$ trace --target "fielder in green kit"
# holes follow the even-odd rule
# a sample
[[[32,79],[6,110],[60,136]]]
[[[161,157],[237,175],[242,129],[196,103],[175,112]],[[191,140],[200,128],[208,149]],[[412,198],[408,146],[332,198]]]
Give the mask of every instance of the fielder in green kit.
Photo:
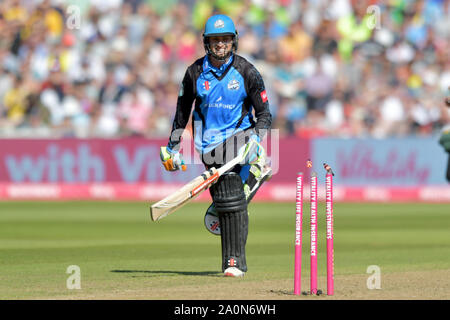
[[[449,183],[450,181],[450,124],[447,125],[447,126],[443,128],[441,136],[439,142],[443,147],[448,154],[449,152],[449,156],[447,165],[446,178]],[[449,95],[446,99],[446,105],[449,109],[450,107],[450,97]],[[450,92],[450,87],[449,90]]]

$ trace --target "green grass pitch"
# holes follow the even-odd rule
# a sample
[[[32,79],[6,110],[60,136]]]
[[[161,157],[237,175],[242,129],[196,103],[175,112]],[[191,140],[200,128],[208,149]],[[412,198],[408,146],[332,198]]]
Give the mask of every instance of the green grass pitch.
[[[220,237],[210,234],[203,225],[203,217],[209,203],[192,203],[158,222],[151,222],[149,212],[149,204],[142,202],[0,202],[0,299],[44,299],[53,298],[68,299],[105,297],[110,299],[130,292],[130,298],[137,297],[132,293],[141,292],[144,299],[164,299],[166,290],[176,290],[183,286],[206,286],[223,281],[220,272]],[[335,203],[334,210],[335,245],[335,275],[365,274],[368,265],[378,265],[384,273],[450,269],[450,204],[366,204]],[[249,271],[245,278],[249,283],[269,280],[289,281],[293,276],[295,225],[295,203],[252,203],[249,207],[249,233],[247,245],[247,260]],[[319,276],[325,276],[325,203],[319,203],[319,246]],[[303,264],[305,275],[309,267],[309,204],[304,205],[303,237]],[[68,290],[66,280],[71,275],[65,272],[70,265],[80,266],[82,290]]]

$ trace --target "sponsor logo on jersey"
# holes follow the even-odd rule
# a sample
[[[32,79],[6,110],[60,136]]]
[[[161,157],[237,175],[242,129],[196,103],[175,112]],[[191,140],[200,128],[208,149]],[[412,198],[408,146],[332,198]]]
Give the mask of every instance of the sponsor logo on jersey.
[[[222,102],[223,100],[223,96],[219,96],[215,101],[215,102],[207,104],[207,107],[210,108],[217,108],[228,109],[232,109],[236,106],[233,104],[227,104]]]
[[[207,104],[207,107],[210,108],[219,108],[228,109],[232,109],[236,106],[233,104],[228,104],[217,102],[213,103],[211,103]]]
[[[208,91],[210,88],[209,81],[205,81],[203,84],[204,89]]]
[[[265,89],[264,91],[261,92],[260,95],[263,103],[267,102],[268,100],[267,94]]]
[[[230,81],[229,81],[228,85],[228,89],[231,90],[238,90],[240,87],[240,83],[236,80],[232,80]]]

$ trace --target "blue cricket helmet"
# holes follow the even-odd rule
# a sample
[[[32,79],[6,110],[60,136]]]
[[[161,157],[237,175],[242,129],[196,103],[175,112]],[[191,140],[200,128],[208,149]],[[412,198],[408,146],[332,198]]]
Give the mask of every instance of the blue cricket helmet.
[[[203,36],[208,37],[208,36],[229,35],[236,35],[237,33],[234,23],[231,18],[225,15],[214,15],[209,18],[206,23],[204,32]]]
[[[233,36],[233,43],[232,52],[236,52],[238,45],[238,33],[235,27],[233,20],[229,17],[225,15],[220,14],[216,15],[210,17],[207,21],[205,25],[205,29],[203,35],[203,40],[206,53],[213,56],[218,59],[211,51],[210,49],[208,37],[214,36],[218,36],[229,35]]]

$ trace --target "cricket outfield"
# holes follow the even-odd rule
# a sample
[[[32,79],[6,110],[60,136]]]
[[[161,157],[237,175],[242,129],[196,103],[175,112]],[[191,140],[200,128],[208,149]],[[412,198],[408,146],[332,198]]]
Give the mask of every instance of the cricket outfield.
[[[221,273],[220,238],[209,233],[203,225],[203,217],[209,203],[190,203],[164,220],[152,222],[149,215],[149,204],[142,202],[0,202],[0,299],[270,299],[450,299],[450,205],[417,203],[403,204],[334,203],[335,296],[293,296],[295,220],[295,203],[252,203],[249,207],[250,215],[247,248],[247,260],[249,271],[244,278],[224,278]],[[319,203],[318,218],[318,282],[319,288],[326,292],[325,220],[325,203]],[[302,290],[309,290],[309,204],[304,205],[303,235]],[[67,279],[72,275],[66,272],[70,265],[79,266],[81,289],[67,289]],[[381,289],[368,290],[367,279],[375,274],[367,273],[369,266],[379,266]]]

